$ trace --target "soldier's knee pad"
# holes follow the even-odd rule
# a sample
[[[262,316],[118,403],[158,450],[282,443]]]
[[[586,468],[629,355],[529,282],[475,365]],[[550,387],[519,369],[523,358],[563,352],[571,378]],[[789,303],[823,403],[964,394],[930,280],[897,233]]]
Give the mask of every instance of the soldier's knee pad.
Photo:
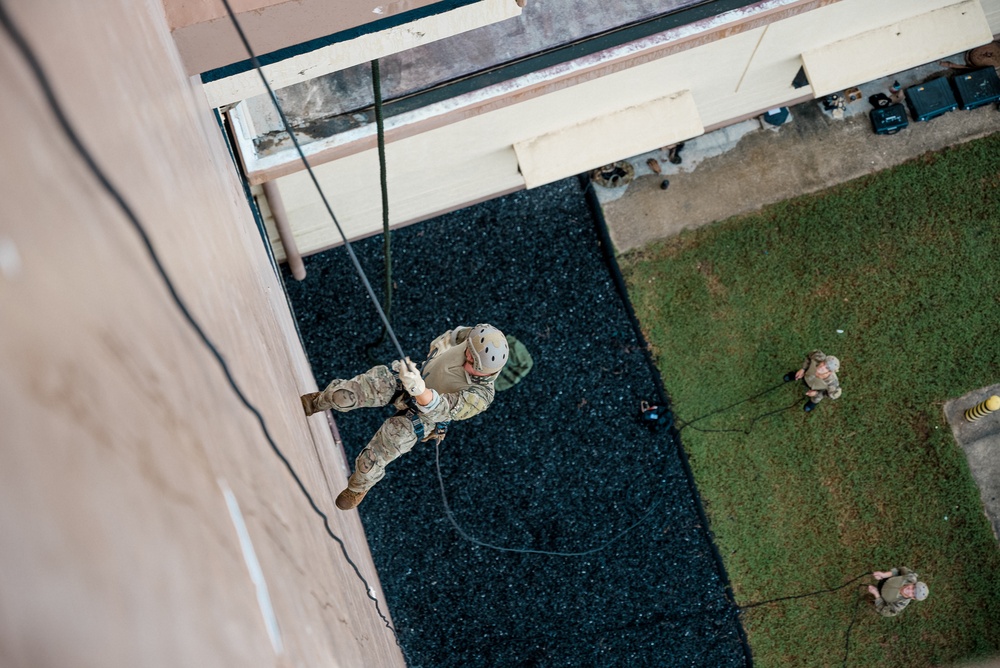
[[[356,393],[343,388],[338,388],[330,394],[334,409],[340,411],[346,411],[358,407],[358,399]]]

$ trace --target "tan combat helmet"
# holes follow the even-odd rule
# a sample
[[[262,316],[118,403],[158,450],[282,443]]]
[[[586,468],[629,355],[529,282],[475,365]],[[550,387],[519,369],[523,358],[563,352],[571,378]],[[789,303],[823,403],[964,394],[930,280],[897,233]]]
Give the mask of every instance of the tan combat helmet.
[[[478,372],[492,375],[500,372],[507,361],[509,356],[508,343],[503,333],[498,329],[488,324],[478,324],[468,333],[467,348],[472,357],[474,369]]]

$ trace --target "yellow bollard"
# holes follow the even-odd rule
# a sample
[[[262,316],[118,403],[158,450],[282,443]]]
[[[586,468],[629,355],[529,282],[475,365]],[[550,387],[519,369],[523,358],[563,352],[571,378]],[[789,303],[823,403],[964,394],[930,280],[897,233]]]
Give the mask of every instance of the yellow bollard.
[[[966,410],[964,414],[967,421],[973,422],[995,411],[1000,408],[1000,397],[994,395],[974,406]]]

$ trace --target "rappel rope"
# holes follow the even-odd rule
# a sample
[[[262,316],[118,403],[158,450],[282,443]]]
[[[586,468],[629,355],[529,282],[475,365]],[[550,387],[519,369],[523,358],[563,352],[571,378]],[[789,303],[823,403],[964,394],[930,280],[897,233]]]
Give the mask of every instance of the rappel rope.
[[[476,545],[498,551],[529,554],[538,554],[554,556],[568,556],[573,557],[590,555],[599,552],[616,543],[624,536],[643,523],[648,519],[659,505],[661,500],[655,501],[639,520],[599,546],[588,550],[571,552],[567,551],[551,551],[529,548],[514,548],[498,546],[478,540],[464,531],[458,524],[449,505],[440,466],[440,441],[435,441],[435,458],[436,468],[443,504],[448,520],[462,538]]]
[[[729,405],[712,411],[689,421],[680,420],[681,424],[677,428],[678,433],[684,429],[690,427],[695,430],[707,433],[741,433],[748,435],[759,420],[795,407],[799,404],[800,398],[788,406],[760,414],[754,417],[746,429],[710,429],[691,426],[695,423],[766,395],[785,385],[784,381],[752,396]]]
[[[376,125],[377,149],[379,160],[383,231],[384,279],[384,303],[386,322],[391,322],[392,294],[392,267],[391,240],[389,220],[389,208],[385,146],[383,103],[381,84],[380,65],[378,59],[373,59],[371,63],[371,73]],[[372,350],[384,342],[388,330],[384,325],[378,339],[365,347],[365,353],[370,362],[377,364],[381,362],[373,355]]]
[[[306,156],[291,124],[285,115],[277,96],[268,81],[253,49],[228,0],[222,0],[229,18],[250,58],[250,61],[264,85],[284,128],[292,142],[315,187],[325,208],[344,243],[344,247],[373,305],[401,360],[407,358],[401,346],[377,297],[352,247],[331,206]],[[330,520],[322,510],[317,505],[296,474],[291,465],[268,435],[268,439],[277,453],[293,476],[315,512],[322,517],[328,534],[339,543],[346,559],[354,569],[355,573],[365,586],[365,592],[375,605],[375,610],[382,619],[386,628],[390,630],[399,648],[405,655],[405,651],[397,633],[382,610],[371,586],[347,553],[347,549],[342,540],[334,534],[330,526]],[[262,428],[264,425],[263,418],[260,418]]]
[[[821,594],[835,592],[845,588],[855,583],[859,580],[871,574],[867,571],[854,578],[836,587],[819,590],[803,594],[781,597],[744,605],[736,605],[740,614],[749,609],[778,602],[806,598]],[[850,647],[850,635],[855,623],[857,619],[857,615],[864,593],[858,590],[856,598],[851,620],[845,632],[845,651],[842,666],[846,667],[849,655]]]
[[[221,0],[233,25],[236,30],[253,66],[267,91],[268,95],[306,170],[341,238],[354,267],[377,313],[401,360],[407,358],[372,287],[325,194],[300,144],[290,123],[287,118],[275,93],[263,72],[259,61],[230,5],[229,0]]]
[[[384,145],[384,121],[383,117],[379,66],[377,60],[372,61],[372,72],[379,151],[386,261],[386,309],[381,308],[368,279],[342,229],[317,179],[273,90],[262,71],[261,66],[227,0],[222,0],[254,67],[257,71],[281,120],[342,239],[354,266],[383,324],[383,335],[388,334],[402,360],[406,358],[386,314],[389,310],[391,299],[391,267],[388,222],[388,199]],[[561,552],[525,549],[504,548],[479,541],[465,533],[457,524],[448,504],[438,464],[437,471],[441,485],[442,497],[449,520],[463,538],[481,546],[501,551],[534,553],[561,556],[585,556],[605,549],[651,516],[659,502],[655,502],[640,520],[597,548],[580,552]],[[381,339],[370,347],[381,343]]]
[[[328,213],[343,241],[346,250],[357,273],[394,346],[403,360],[406,356],[393,330],[355,253],[335,215],[329,202],[285,114],[275,93],[263,72],[262,68],[228,0],[221,0],[236,31],[279,116]],[[400,642],[398,634],[382,611],[371,587],[348,555],[343,541],[332,532],[327,516],[318,507],[285,458],[274,444],[274,448],[298,482],[300,488],[307,497],[314,509],[323,519],[328,532],[341,546],[343,553],[366,588],[366,594],[374,603],[377,612],[386,626],[393,634],[396,643],[405,656],[405,650]]]

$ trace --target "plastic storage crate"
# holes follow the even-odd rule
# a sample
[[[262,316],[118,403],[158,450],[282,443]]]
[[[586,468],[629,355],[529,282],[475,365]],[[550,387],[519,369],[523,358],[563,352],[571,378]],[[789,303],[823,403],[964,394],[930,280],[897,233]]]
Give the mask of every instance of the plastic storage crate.
[[[966,110],[973,109],[1000,100],[1000,77],[993,67],[986,67],[964,74],[955,75],[952,80],[956,95],[961,109]]]
[[[906,88],[905,95],[914,119],[918,121],[927,121],[957,108],[958,103],[946,77],[938,77],[922,84]]]
[[[907,127],[909,123],[905,106],[901,103],[897,103],[875,108],[869,114],[875,134],[893,134],[902,129]]]

